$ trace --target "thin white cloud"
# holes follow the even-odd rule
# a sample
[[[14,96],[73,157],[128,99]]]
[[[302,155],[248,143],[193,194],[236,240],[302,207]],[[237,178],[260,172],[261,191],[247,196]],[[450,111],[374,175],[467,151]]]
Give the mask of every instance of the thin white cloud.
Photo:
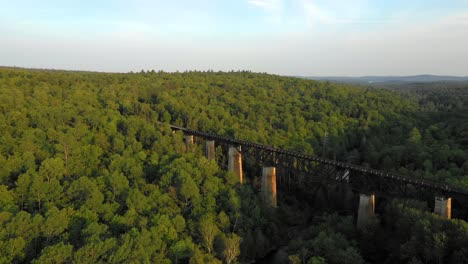
[[[464,12],[466,13],[461,13],[455,14],[451,16],[445,18],[441,20],[440,21],[439,23],[443,25],[463,26],[468,26],[468,12]]]
[[[267,11],[277,11],[281,10],[283,5],[282,0],[248,0],[247,3],[252,6],[255,7],[263,9]]]
[[[337,20],[331,13],[315,4],[313,1],[309,0],[303,0],[302,3],[306,22],[309,26],[313,26],[317,24],[318,23],[323,23],[328,24],[333,23]]]
[[[318,25],[345,24],[386,24],[398,22],[400,21],[392,18],[390,19],[380,19],[373,16],[368,12],[371,8],[369,6],[369,2],[365,0],[352,1],[351,3],[340,0],[321,1],[313,0],[298,0],[303,11],[302,15],[304,20],[309,27],[314,27]]]

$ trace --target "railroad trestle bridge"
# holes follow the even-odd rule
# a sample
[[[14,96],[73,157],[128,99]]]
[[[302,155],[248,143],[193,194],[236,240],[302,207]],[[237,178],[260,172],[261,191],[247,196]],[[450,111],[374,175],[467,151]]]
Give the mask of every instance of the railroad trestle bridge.
[[[187,147],[195,143],[194,137],[205,140],[205,154],[208,159],[212,160],[216,159],[216,146],[222,146],[227,152],[227,168],[237,176],[241,185],[244,180],[244,175],[242,164],[245,157],[253,160],[262,167],[261,188],[262,197],[267,204],[273,207],[277,207],[277,185],[284,189],[295,190],[302,188],[313,188],[331,183],[349,186],[355,192],[359,193],[359,203],[357,221],[357,226],[362,226],[375,216],[375,196],[410,198],[419,199],[431,195],[434,200],[434,213],[449,219],[452,217],[452,203],[459,213],[454,216],[465,219],[468,202],[468,192],[451,186],[417,178],[405,176],[339,161],[322,158],[238,139],[230,138],[173,125],[169,125],[173,132],[181,130],[184,134]]]

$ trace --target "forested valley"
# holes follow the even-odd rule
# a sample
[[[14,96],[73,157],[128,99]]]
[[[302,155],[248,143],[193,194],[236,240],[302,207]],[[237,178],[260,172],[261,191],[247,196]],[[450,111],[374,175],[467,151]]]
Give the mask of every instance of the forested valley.
[[[218,164],[205,158],[201,146],[187,150],[181,132],[174,133],[165,123],[250,141],[433,181],[468,190],[468,84],[458,83],[388,87],[356,86],[244,71],[234,72],[176,72],[103,73],[0,68],[0,263],[248,263],[262,259],[281,248],[277,257],[287,263],[468,263],[468,224],[459,218],[449,220],[433,214],[426,203],[418,200],[393,200],[388,202],[376,221],[363,230],[356,230],[354,213],[317,208],[313,205],[279,197],[279,209],[272,210],[261,203],[255,184],[239,184],[237,178]],[[251,181],[260,175],[245,175]]]

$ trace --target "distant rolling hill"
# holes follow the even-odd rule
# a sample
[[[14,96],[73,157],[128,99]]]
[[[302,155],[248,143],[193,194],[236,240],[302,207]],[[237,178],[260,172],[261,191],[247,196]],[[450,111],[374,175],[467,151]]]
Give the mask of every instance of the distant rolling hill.
[[[443,82],[468,82],[468,76],[464,77],[454,76],[448,76],[426,75],[417,75],[413,76],[374,76],[352,77],[341,77],[337,76],[325,77],[304,77],[307,79],[345,83],[408,83],[420,83]]]

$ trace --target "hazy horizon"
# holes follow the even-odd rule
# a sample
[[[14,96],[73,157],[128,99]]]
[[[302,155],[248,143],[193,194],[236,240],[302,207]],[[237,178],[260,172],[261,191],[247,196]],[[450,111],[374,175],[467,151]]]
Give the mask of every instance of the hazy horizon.
[[[284,75],[266,72],[260,72],[254,71],[247,69],[239,69],[237,70],[219,70],[220,72],[243,71],[249,71],[255,73],[261,73],[272,74],[287,77],[310,78],[350,78],[385,77],[395,78],[404,77],[426,76],[445,77],[468,78],[468,75],[441,75],[422,73],[423,74],[405,75],[354,75],[356,76],[346,75],[337,76],[335,75],[320,75],[322,76],[314,75]],[[147,72],[152,71],[156,72],[161,71],[169,73],[182,73],[188,71],[196,71],[205,72],[210,71],[217,72],[217,70],[209,69],[199,69],[181,70],[169,71],[161,69],[145,69],[125,71],[107,71],[97,70],[75,69],[49,68],[28,67],[24,67],[15,65],[0,65],[0,68],[12,68],[29,70],[62,71],[67,71],[104,73],[137,73],[143,71]]]
[[[340,0],[268,0],[220,1],[205,0],[194,3],[189,1],[173,1],[169,2],[140,0],[129,3],[122,1],[81,1],[77,4],[53,0],[38,2],[23,0],[13,2],[0,0],[2,7],[0,11],[0,65],[33,68],[114,72],[124,72],[146,70],[182,71],[189,70],[212,70],[216,71],[245,70],[291,76],[357,77],[366,76],[408,76],[425,74],[455,76],[468,76],[468,2],[460,0],[447,2],[418,0],[410,2],[400,0],[391,2],[359,0],[348,1]]]

